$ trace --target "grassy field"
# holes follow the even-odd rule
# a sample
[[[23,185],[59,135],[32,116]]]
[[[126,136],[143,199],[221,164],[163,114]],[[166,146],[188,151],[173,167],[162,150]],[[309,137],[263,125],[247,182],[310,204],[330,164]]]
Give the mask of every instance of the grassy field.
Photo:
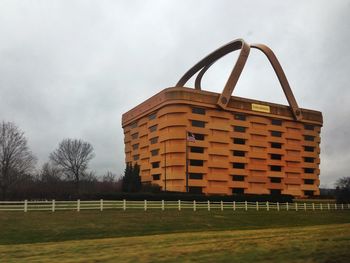
[[[0,256],[1,262],[156,262],[233,262],[348,262],[350,255],[350,211],[287,212],[245,211],[238,212],[226,211],[179,211],[108,211],[100,212],[94,211],[49,213],[45,212],[15,213],[0,213]]]

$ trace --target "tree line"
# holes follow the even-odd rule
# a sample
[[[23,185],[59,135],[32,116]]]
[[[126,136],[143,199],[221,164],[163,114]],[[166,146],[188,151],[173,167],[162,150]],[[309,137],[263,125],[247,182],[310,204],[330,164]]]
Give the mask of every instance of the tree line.
[[[92,195],[102,193],[111,193],[121,191],[123,178],[119,178],[109,170],[102,176],[98,176],[93,172],[88,170],[89,163],[95,156],[93,148],[91,144],[80,139],[63,139],[55,150],[50,153],[48,162],[44,163],[40,169],[36,169],[37,159],[28,147],[28,143],[23,131],[21,131],[15,123],[2,121],[0,124],[0,200],[12,199],[35,198],[45,199],[46,198],[60,198],[64,199],[75,198],[86,195]]]
[[[123,176],[118,178],[116,175],[108,171],[102,176],[98,176],[93,172],[88,170],[89,163],[95,156],[93,148],[91,144],[80,139],[73,139],[67,138],[62,140],[54,151],[50,153],[48,162],[44,163],[39,170],[35,169],[37,159],[33,153],[29,149],[27,140],[23,132],[14,123],[1,121],[0,126],[0,200],[15,199],[75,199],[83,197],[90,199],[106,196],[122,192],[126,193],[149,192],[156,193],[160,192],[160,187],[156,185],[142,184],[140,176],[140,169],[139,165],[127,164]],[[346,177],[339,179],[336,183],[335,196],[339,202],[350,202],[350,177]]]

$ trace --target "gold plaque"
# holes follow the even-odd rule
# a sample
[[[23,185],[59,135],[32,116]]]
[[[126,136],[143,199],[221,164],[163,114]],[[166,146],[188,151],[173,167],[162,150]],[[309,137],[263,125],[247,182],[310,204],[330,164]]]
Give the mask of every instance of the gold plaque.
[[[270,106],[257,104],[252,103],[252,109],[253,111],[257,111],[261,112],[270,113]]]

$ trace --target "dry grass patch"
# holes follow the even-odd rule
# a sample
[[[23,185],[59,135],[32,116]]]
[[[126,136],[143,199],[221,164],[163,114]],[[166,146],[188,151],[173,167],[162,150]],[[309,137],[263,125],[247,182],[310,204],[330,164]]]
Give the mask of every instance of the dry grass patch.
[[[50,243],[22,244],[16,245],[0,245],[0,257],[3,262],[234,262],[348,262],[350,255],[350,224],[327,225],[300,227],[294,227],[254,230],[214,231],[166,234],[131,237],[109,238],[89,240],[69,241]]]

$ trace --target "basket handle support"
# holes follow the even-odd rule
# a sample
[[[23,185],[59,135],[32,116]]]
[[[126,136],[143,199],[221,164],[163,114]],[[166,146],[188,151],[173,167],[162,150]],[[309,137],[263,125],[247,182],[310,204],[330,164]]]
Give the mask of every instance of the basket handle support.
[[[176,85],[176,87],[184,87],[187,81],[198,72],[195,82],[195,89],[201,90],[201,81],[203,76],[210,67],[218,60],[224,56],[232,52],[241,49],[240,53],[235,65],[232,70],[223,90],[216,104],[222,109],[226,109],[234,89],[244,67],[250,52],[250,47],[257,49],[263,52],[270,62],[278,78],[288,102],[292,112],[294,119],[300,121],[302,117],[301,111],[296,101],[287,79],[281,66],[277,58],[271,49],[265,45],[261,44],[255,44],[249,45],[242,39],[237,39],[223,46],[211,53],[196,64],[183,75]]]

